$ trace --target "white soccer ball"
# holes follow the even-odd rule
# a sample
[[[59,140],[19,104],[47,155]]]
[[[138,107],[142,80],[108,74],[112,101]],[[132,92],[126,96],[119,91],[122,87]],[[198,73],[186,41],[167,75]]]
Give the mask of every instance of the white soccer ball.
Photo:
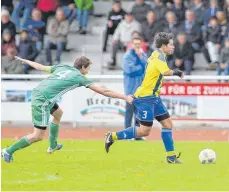
[[[213,150],[209,149],[205,149],[201,151],[199,155],[199,159],[202,164],[207,164],[214,163],[216,160],[216,154]]]

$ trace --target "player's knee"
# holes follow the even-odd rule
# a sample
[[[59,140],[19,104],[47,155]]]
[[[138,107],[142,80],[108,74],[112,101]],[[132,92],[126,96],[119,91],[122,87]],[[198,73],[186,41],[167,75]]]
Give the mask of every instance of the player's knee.
[[[144,137],[148,136],[149,134],[150,136],[151,128],[152,127],[148,127],[144,126],[145,127],[139,128],[139,130],[140,128],[139,133],[140,131],[139,136]]]
[[[173,126],[173,124],[171,118],[167,118],[169,119],[166,119],[160,122],[163,128],[172,128]]]
[[[145,129],[144,132],[143,136],[145,137],[150,135],[151,129],[152,128],[148,129]]]
[[[40,133],[34,133],[33,136],[33,141],[35,142],[40,141],[44,138],[44,134]]]
[[[63,115],[63,110],[61,108],[57,108],[59,109],[57,110],[55,115],[54,118],[58,121],[60,121]]]

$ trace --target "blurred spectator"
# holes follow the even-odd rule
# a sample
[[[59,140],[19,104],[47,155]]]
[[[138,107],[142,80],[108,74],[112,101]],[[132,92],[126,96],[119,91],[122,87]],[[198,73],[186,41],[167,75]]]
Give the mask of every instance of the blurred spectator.
[[[19,5],[15,8],[12,14],[12,18],[14,23],[16,27],[17,32],[20,32],[21,28],[29,17],[30,17],[32,10],[35,6],[35,4],[36,0],[20,0],[20,1]],[[20,14],[23,10],[23,16],[20,23]]]
[[[18,47],[19,53],[18,52],[19,57],[23,58],[24,59],[33,60],[31,61],[35,60],[36,56],[37,56],[37,52],[35,44],[29,39],[29,35],[27,31],[22,31],[20,35],[20,42]],[[28,73],[29,65],[25,64],[24,67],[25,74],[26,73]]]
[[[56,10],[59,4],[58,0],[37,0],[37,8],[41,10],[42,12],[42,19],[45,23],[47,25],[48,18],[55,15]]]
[[[204,24],[206,27],[209,23],[210,19],[212,16],[216,16],[217,11],[219,11],[218,5],[217,4],[217,0],[210,0],[210,7],[206,10],[204,18]]]
[[[123,58],[123,63],[122,67],[124,72],[124,91],[126,95],[133,95],[138,87],[140,86],[143,79],[144,78],[145,68],[147,61],[147,55],[142,51],[141,46],[141,39],[139,38],[134,38],[132,41],[133,48],[126,52]],[[131,127],[133,115],[134,115],[134,106],[127,103],[126,102],[125,122],[125,128]],[[135,121],[136,123],[136,118]]]
[[[108,21],[106,30],[105,35],[105,39],[103,47],[103,52],[106,52],[106,49],[108,37],[109,35],[113,35],[119,23],[123,20],[125,15],[125,11],[121,8],[121,4],[120,1],[115,1],[113,5],[112,9],[109,13],[108,17]]]
[[[154,12],[156,16],[156,20],[159,21],[165,20],[165,17],[167,10],[166,6],[163,4],[161,0],[154,0],[154,7],[153,5],[152,9]]]
[[[204,39],[205,45],[209,53],[210,58],[212,63],[210,66],[212,68],[216,68],[216,67],[219,62],[219,53],[221,38],[221,34],[220,27],[218,24],[217,18],[216,17],[212,17],[210,20],[208,28],[206,30],[203,35]]]
[[[179,33],[177,37],[177,41],[175,44],[175,48],[173,56],[173,60],[171,64],[170,62],[170,66],[173,68],[179,68],[182,70],[184,70],[186,75],[190,75],[193,66],[194,60],[194,51],[190,43],[188,41],[187,43],[186,34],[184,33]]]
[[[67,42],[67,37],[69,30],[69,21],[65,18],[64,11],[60,8],[58,8],[56,12],[56,16],[52,18],[48,21],[47,29],[48,37],[47,45],[46,46],[47,61],[50,65],[54,64],[52,62],[51,49],[54,45],[55,46],[57,47],[56,61],[58,65],[59,64],[62,51]]]
[[[3,9],[1,12],[1,35],[2,35],[4,30],[7,29],[10,31],[14,39],[15,39],[16,31],[16,29],[14,23],[10,21],[10,15],[8,10]]]
[[[139,23],[144,23],[142,22],[146,21],[146,17],[147,13],[151,10],[151,6],[147,4],[146,4],[144,0],[136,0],[136,2],[132,8],[132,12],[134,17]]]
[[[59,0],[59,4],[63,10],[65,14],[65,17],[69,20],[70,24],[72,23],[75,18],[76,20],[77,14],[77,9],[75,5],[74,0]]]
[[[201,51],[200,50],[202,42],[201,35],[201,28],[197,21],[196,20],[194,12],[190,10],[187,10],[185,14],[185,20],[181,27],[181,30],[186,32],[187,36],[187,41],[192,44],[193,49],[197,52],[197,51]]]
[[[33,41],[36,45],[36,48],[38,52],[41,52],[42,48],[42,36],[40,32],[39,32],[45,25],[45,24],[42,20],[42,15],[40,10],[36,8],[34,8],[32,12],[32,18],[29,18],[22,27],[24,29],[28,31],[29,32],[29,36]]]
[[[115,69],[116,65],[116,56],[119,48],[120,49],[125,50],[125,48],[130,41],[131,43],[131,35],[133,31],[137,31],[140,32],[141,30],[140,24],[135,20],[134,20],[133,16],[131,12],[125,14],[125,20],[121,21],[121,22],[116,29],[114,35],[113,34],[112,51],[112,61],[108,63],[109,70],[110,69]]]
[[[218,20],[221,31],[221,46],[223,46],[224,42],[225,39],[224,39],[226,35],[227,27],[227,23],[228,23],[225,13],[222,11],[218,11],[216,15]]]
[[[141,40],[141,48],[144,53],[147,53],[148,44],[143,40]],[[131,36],[132,40],[136,38],[141,38],[141,36],[139,32],[135,31],[133,31]],[[129,42],[126,48],[126,52],[127,51],[133,48],[133,43],[131,42]]]
[[[175,36],[173,37],[176,37],[179,31],[180,26],[176,18],[175,14],[171,11],[170,11],[166,13],[166,20],[163,30],[164,32],[171,33]]]
[[[79,28],[79,33],[82,34],[86,34],[87,32],[88,16],[88,11],[92,8],[93,4],[93,1],[91,0],[74,0],[77,8],[77,13]]]
[[[228,21],[229,19],[229,0],[225,0],[224,7],[224,11],[226,15]]]
[[[204,20],[205,12],[206,11],[204,6],[202,2],[202,0],[193,0],[194,5],[192,6],[192,10],[194,13],[196,17],[196,21],[202,26],[204,24]]]
[[[171,8],[170,10],[174,12],[176,16],[177,20],[179,23],[183,21],[184,21],[185,15],[185,8],[183,3],[182,0],[173,0],[174,2],[174,3]]]
[[[15,56],[17,55],[17,51],[16,48],[12,47],[7,50],[7,55],[1,58],[1,73],[4,74],[23,74],[24,72],[24,68],[22,63],[21,65],[21,62],[14,59],[14,55]]]
[[[14,8],[13,4],[13,0],[1,0],[1,5],[2,9],[7,9],[9,12],[11,16],[12,13]]]
[[[9,29],[5,29],[3,32],[2,37],[1,50],[2,56],[6,54],[7,50],[11,47],[17,48],[16,47],[15,40],[12,35],[11,31]]]
[[[229,75],[229,39],[228,37],[225,41],[225,47],[221,50],[220,57],[220,63],[217,69],[217,74],[220,75],[224,72],[224,75]]]
[[[163,27],[160,23],[159,20],[157,23],[155,13],[153,11],[149,11],[147,15],[147,21],[143,23],[141,27],[142,35],[143,40],[147,42],[149,47],[148,48],[148,54],[149,56],[154,49],[154,44],[153,46],[154,41],[154,37],[156,34],[156,33],[161,31]]]

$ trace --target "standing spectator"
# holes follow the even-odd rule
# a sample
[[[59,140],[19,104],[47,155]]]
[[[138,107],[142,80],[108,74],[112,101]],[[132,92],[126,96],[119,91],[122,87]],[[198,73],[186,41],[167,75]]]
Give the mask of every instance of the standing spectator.
[[[227,20],[229,20],[229,0],[225,0],[224,9],[225,15],[226,13]]]
[[[29,18],[22,27],[29,32],[30,40],[31,38],[36,45],[37,52],[41,52],[42,48],[42,36],[40,32],[45,25],[45,24],[42,20],[42,15],[40,10],[36,8],[34,8],[32,12],[32,18]]]
[[[115,69],[116,65],[116,57],[117,53],[120,48],[124,50],[128,43],[131,42],[131,35],[133,31],[137,31],[140,32],[141,30],[140,25],[136,20],[135,21],[131,12],[127,12],[125,16],[125,20],[121,21],[121,22],[116,29],[114,35],[113,34],[112,51],[112,61],[107,64],[109,65],[108,68],[111,69]]]
[[[2,56],[4,56],[7,52],[7,50],[11,47],[17,48],[16,47],[15,40],[12,35],[10,30],[9,29],[5,29],[3,32],[2,36],[1,49]]]
[[[212,62],[213,63],[209,66],[213,68],[214,68],[218,65],[219,61],[219,53],[221,38],[221,34],[220,27],[218,24],[217,18],[216,17],[212,17],[210,20],[209,25],[205,32],[204,33],[204,37],[205,45],[207,49]]]
[[[37,55],[37,52],[35,44],[29,39],[29,35],[27,31],[22,31],[20,37],[20,42],[18,47],[19,53],[19,57],[21,57],[21,58],[30,60],[34,61]],[[24,71],[27,75],[29,69],[29,65],[25,64],[24,67]]]
[[[43,17],[42,19],[45,23],[47,25],[48,18],[54,16],[57,8],[59,4],[58,0],[37,0],[37,8],[41,10],[42,12],[42,17]],[[44,31],[45,33],[46,28]]]
[[[121,4],[120,1],[115,1],[113,5],[112,9],[109,13],[107,26],[105,34],[105,38],[103,48],[103,52],[106,52],[106,49],[108,37],[109,35],[113,35],[119,23],[123,20],[125,15],[125,11],[121,8]]]
[[[56,12],[56,16],[50,19],[47,26],[48,39],[46,47],[47,61],[50,64],[48,65],[52,65],[51,47],[54,45],[57,47],[56,61],[58,65],[60,63],[60,59],[62,51],[67,42],[67,37],[69,30],[69,21],[66,19],[65,18],[64,11],[60,8],[58,8]]]
[[[202,0],[195,0],[193,1],[194,3],[193,7],[192,5],[192,10],[194,13],[196,17],[196,21],[202,26],[204,24],[205,8],[202,2]]]
[[[139,38],[134,38],[132,41],[133,48],[126,52],[123,58],[124,81],[124,91],[126,95],[133,95],[138,87],[140,86],[144,77],[146,62],[147,64],[147,55],[142,51],[141,46],[141,39]],[[134,106],[127,103],[126,102],[125,122],[125,128],[131,127],[133,117],[134,113]],[[136,118],[135,121],[136,123]]]
[[[74,0],[77,8],[77,13],[79,28],[79,33],[82,34],[86,34],[87,32],[88,17],[88,13],[90,9],[91,9],[93,5],[93,1],[91,0]]]
[[[14,57],[15,56],[17,55],[17,51],[15,47],[12,47],[7,50],[7,54],[3,57],[2,56],[1,63],[1,73],[4,74],[23,74],[24,72],[24,68],[20,61],[15,60]]]
[[[174,2],[174,4],[173,4],[171,9],[170,10],[174,12],[176,16],[178,22],[181,23],[183,20],[184,22],[185,14],[185,8],[183,3],[182,0],[173,0]]]
[[[218,20],[221,31],[221,44],[223,48],[224,40],[225,40],[224,38],[226,37],[227,25],[228,22],[225,14],[223,11],[218,11],[216,15]]]
[[[160,23],[159,20],[157,23],[155,13],[153,11],[149,11],[147,15],[147,21],[143,23],[141,27],[142,35],[143,40],[147,42],[148,44],[148,54],[149,56],[154,49],[154,37],[156,34],[156,33],[161,31],[163,27]]]
[[[141,40],[141,48],[144,53],[147,53],[148,48],[148,44],[143,40]],[[137,38],[141,38],[141,34],[137,31],[133,31],[135,32],[132,32],[131,38],[133,39]],[[133,48],[133,44],[134,43],[130,42],[127,44],[126,51],[127,51]]]
[[[229,75],[229,39],[228,37],[225,41],[225,47],[221,50],[220,57],[220,63],[217,69],[217,74],[219,75],[223,74],[221,73],[224,72],[224,75]]]
[[[69,20],[70,24],[74,21],[73,20],[77,18],[77,9],[75,5],[74,0],[59,0],[59,4],[63,10],[65,14],[65,17]]]
[[[11,16],[11,12],[12,13],[14,8],[13,4],[13,0],[1,0],[1,5],[2,9],[7,9],[9,12]]]
[[[177,20],[175,14],[171,11],[170,11],[166,13],[166,20],[163,31],[168,33],[172,33],[174,36],[175,37],[176,37],[179,31],[180,25]]]
[[[195,51],[196,52],[200,51],[201,45],[202,45],[201,34],[201,26],[196,22],[196,18],[194,12],[190,10],[187,10],[185,14],[185,20],[181,27],[181,30],[186,32],[187,36],[187,41],[191,43],[193,48]]]
[[[186,75],[191,75],[191,71],[193,66],[194,60],[194,53],[193,49],[191,45],[186,39],[186,34],[184,33],[179,33],[177,37],[177,41],[175,45],[175,51],[174,49],[173,59],[172,68],[178,68],[182,70],[184,70]]]
[[[218,5],[217,4],[217,0],[210,0],[210,7],[206,10],[204,18],[204,23],[205,27],[207,27],[209,23],[210,19],[212,16],[216,16],[217,11],[219,11]]]
[[[154,7],[153,5],[152,9],[154,12],[156,16],[156,20],[159,21],[165,20],[165,17],[167,10],[166,6],[163,4],[161,0],[154,0]]]
[[[4,30],[7,29],[10,31],[14,39],[15,39],[16,31],[16,29],[14,23],[10,21],[10,15],[8,10],[4,9],[1,12],[1,35],[2,35]]]
[[[35,4],[36,0],[20,0],[20,2],[18,6],[18,7],[15,8],[12,14],[12,18],[14,23],[16,27],[17,32],[20,32],[21,28],[29,17],[30,17],[32,10],[35,6]],[[23,16],[20,24],[20,14],[23,9]]]
[[[134,17],[139,23],[144,23],[142,22],[146,21],[146,17],[147,13],[151,10],[151,6],[147,4],[146,4],[144,0],[136,0],[136,2],[132,8],[132,12]]]

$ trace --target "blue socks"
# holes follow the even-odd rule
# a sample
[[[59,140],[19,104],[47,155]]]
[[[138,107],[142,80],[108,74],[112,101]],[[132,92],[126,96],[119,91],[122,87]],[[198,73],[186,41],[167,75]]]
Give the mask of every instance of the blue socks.
[[[136,127],[131,127],[129,128],[128,128],[118,132],[113,132],[112,134],[112,138],[115,140],[119,140],[130,139],[135,138],[137,133],[136,131]]]
[[[161,131],[161,135],[166,151],[168,156],[173,156],[175,155],[174,148],[174,144],[172,136],[172,129],[170,128],[162,128]]]

